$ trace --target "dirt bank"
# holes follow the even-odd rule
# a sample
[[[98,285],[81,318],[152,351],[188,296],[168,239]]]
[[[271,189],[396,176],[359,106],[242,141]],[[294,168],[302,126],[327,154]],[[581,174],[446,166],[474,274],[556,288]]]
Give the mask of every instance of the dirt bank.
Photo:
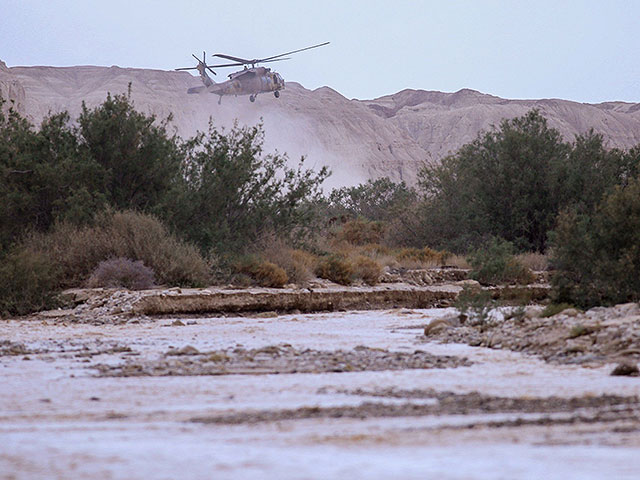
[[[472,317],[463,323],[456,314],[425,327],[426,335],[421,337],[424,342],[434,341],[460,343],[497,349],[505,349],[537,355],[550,362],[596,365],[615,362],[626,362],[637,363],[640,359],[640,304],[630,303],[608,308],[597,307],[584,312],[573,309],[569,309],[547,318],[540,317],[542,307],[529,307],[525,310],[503,309],[493,312],[486,321],[480,322]]]

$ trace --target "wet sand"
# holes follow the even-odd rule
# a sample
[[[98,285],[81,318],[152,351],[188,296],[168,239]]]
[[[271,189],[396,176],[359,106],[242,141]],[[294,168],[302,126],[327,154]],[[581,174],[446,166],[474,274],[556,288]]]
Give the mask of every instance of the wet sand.
[[[242,317],[133,318],[126,323],[94,325],[53,318],[3,321],[0,326],[0,379],[3,384],[0,405],[0,478],[386,478],[392,476],[399,478],[637,478],[640,474],[640,378],[609,376],[614,364],[594,366],[549,363],[527,354],[462,345],[426,342],[419,328],[435,318],[451,315],[451,309],[398,310]]]

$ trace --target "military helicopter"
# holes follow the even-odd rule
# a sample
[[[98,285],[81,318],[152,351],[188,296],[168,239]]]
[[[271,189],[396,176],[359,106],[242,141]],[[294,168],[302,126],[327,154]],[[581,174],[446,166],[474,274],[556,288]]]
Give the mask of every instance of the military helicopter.
[[[186,93],[193,94],[207,92],[219,95],[219,105],[224,95],[249,95],[250,102],[255,102],[257,94],[273,92],[275,97],[279,98],[281,90],[285,88],[284,79],[276,72],[267,67],[256,66],[260,64],[290,59],[282,57],[329,44],[330,42],[315,45],[269,57],[249,60],[224,54],[216,54],[212,56],[234,61],[234,63],[207,65],[205,51],[201,61],[196,55],[192,54],[198,63],[195,67],[176,68],[177,71],[188,70],[197,70],[204,85],[202,86],[189,88]],[[220,83],[215,83],[207,73],[207,69],[212,75],[217,75],[213,68],[223,68],[243,65],[244,69],[227,75],[230,79]]]

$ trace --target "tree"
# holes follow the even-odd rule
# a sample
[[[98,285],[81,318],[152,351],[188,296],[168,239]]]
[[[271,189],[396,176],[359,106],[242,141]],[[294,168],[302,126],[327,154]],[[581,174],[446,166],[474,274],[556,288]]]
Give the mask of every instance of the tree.
[[[79,128],[78,133],[80,143],[87,153],[103,170],[102,188],[108,204],[118,210],[130,209],[148,212],[154,212],[160,204],[166,201],[165,197],[179,179],[181,159],[178,139],[167,134],[167,125],[171,120],[171,116],[158,123],[154,115],[148,116],[135,110],[128,91],[127,95],[107,95],[105,102],[90,111],[83,102],[82,112],[78,119]]]
[[[10,109],[7,118],[0,113],[0,203],[2,207],[0,214],[0,250],[6,248],[27,230],[46,231],[56,220],[63,219],[75,222],[82,222],[92,218],[96,209],[103,205],[105,200],[100,191],[101,174],[99,165],[82,153],[66,112],[46,117],[37,132],[26,119]]]
[[[236,125],[229,131],[218,130],[210,123],[208,133],[200,133],[182,144],[182,181],[173,191],[170,201],[165,204],[165,215],[171,225],[207,253],[213,249],[218,254],[231,255],[243,252],[264,234],[271,233],[280,236],[304,235],[310,233],[314,211],[313,204],[320,196],[320,186],[329,173],[325,167],[316,173],[303,168],[304,157],[295,170],[286,166],[286,157],[276,153],[264,155],[262,150],[264,135],[262,126],[240,127]]]
[[[552,255],[551,264],[555,271],[552,281],[554,297],[557,302],[573,303],[585,308],[597,305],[606,305],[640,300],[640,177],[630,180],[626,186],[618,186],[600,202],[594,212],[588,213],[567,210],[560,216],[557,227],[552,236]]]
[[[425,168],[421,174],[420,183],[428,199],[429,207],[436,210],[439,222],[449,221],[452,225],[444,230],[445,240],[452,240],[455,235],[472,233],[484,237],[494,235],[511,242],[519,249],[543,251],[546,245],[547,231],[553,226],[557,209],[555,186],[550,180],[554,169],[567,155],[568,147],[563,143],[559,132],[548,127],[546,121],[537,110],[532,110],[522,117],[503,121],[499,128],[480,135],[471,143],[462,147],[456,154],[447,158],[438,166]]]
[[[357,186],[335,189],[330,193],[328,205],[331,216],[348,216],[352,218],[361,218],[373,221],[391,221],[404,212],[410,205],[414,203],[417,197],[415,190],[407,186],[404,182],[396,183],[385,177],[365,182]]]

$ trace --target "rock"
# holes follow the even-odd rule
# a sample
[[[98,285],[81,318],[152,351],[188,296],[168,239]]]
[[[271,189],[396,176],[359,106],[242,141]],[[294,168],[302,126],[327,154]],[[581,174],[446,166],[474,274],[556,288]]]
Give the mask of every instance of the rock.
[[[628,362],[620,362],[614,369],[611,373],[612,376],[640,376],[640,372],[638,368],[637,364]]]
[[[174,320],[171,324],[171,326],[185,326],[185,324],[180,320]]]
[[[442,331],[450,328],[454,326],[454,322],[459,325],[459,320],[455,317],[446,317],[444,318],[438,318],[431,321],[424,329],[424,335],[429,336]]]
[[[581,312],[574,308],[569,308],[562,310],[560,313],[560,315],[562,315],[570,317],[575,317],[581,313]]]
[[[196,355],[200,354],[200,351],[194,347],[190,345],[188,345],[180,349],[175,349],[171,350],[164,355],[167,355],[175,356],[192,355]]]
[[[524,316],[529,319],[535,318],[539,318],[544,310],[544,307],[539,306],[535,305],[536,306],[529,306],[525,307],[525,309]]]

